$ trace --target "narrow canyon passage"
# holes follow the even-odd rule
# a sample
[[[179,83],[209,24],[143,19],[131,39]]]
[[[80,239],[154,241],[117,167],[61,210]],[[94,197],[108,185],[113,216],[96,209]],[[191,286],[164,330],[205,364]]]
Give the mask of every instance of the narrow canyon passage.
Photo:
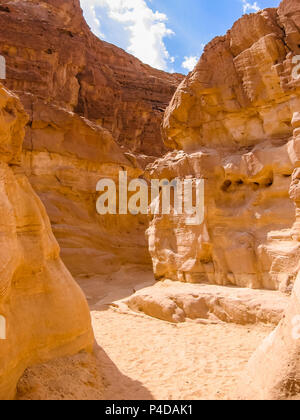
[[[140,272],[129,270],[120,273],[109,282],[104,278],[81,279],[79,282],[84,290],[90,305],[92,320],[96,341],[95,357],[83,354],[54,361],[49,364],[28,369],[18,385],[18,399],[119,399],[123,400],[150,399],[232,399],[235,395],[237,382],[251,355],[266,336],[274,329],[274,325],[259,323],[251,325],[238,325],[233,323],[213,322],[206,320],[189,320],[183,323],[175,324],[150,317],[142,313],[136,313],[121,305],[112,302],[129,297],[135,290],[142,289],[154,283],[150,272]]]
[[[38,400],[243,399],[294,399],[300,396],[300,27],[300,0],[282,0],[281,4],[243,16],[206,45],[194,69],[187,76],[152,68],[124,50],[95,36],[85,19],[82,8],[84,0],[0,0],[0,86],[0,399]]]

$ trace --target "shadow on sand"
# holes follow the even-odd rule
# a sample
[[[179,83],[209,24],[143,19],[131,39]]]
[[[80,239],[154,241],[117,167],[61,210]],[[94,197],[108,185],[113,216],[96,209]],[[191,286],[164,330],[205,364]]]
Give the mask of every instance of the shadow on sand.
[[[97,360],[97,364],[99,364],[99,369],[101,373],[105,387],[103,395],[103,400],[153,400],[154,398],[150,391],[146,388],[138,381],[133,380],[122,374],[115,364],[112,361],[101,347],[95,343],[94,353]]]

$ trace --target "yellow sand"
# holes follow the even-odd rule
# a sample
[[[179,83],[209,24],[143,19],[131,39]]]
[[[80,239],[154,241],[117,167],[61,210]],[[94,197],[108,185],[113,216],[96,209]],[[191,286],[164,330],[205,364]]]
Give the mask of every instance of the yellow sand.
[[[229,324],[205,325],[193,322],[175,325],[134,313],[122,313],[110,308],[108,310],[92,311],[93,325],[97,342],[96,357],[79,355],[29,369],[20,381],[18,398],[23,399],[230,399],[234,393],[237,380],[252,353],[263,339],[271,330],[273,326],[257,325],[248,327]]]

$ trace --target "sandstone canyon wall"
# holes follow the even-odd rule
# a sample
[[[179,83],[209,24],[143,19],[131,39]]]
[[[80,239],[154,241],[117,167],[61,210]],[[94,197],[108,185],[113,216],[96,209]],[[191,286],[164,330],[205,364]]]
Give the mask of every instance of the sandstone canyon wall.
[[[300,273],[298,273],[288,308],[285,315],[273,333],[268,337],[264,341],[251,358],[245,371],[242,376],[239,386],[238,394],[242,399],[263,400],[272,400],[299,399],[300,389],[300,283]],[[296,219],[293,229],[293,233],[299,241],[299,224],[300,172],[299,163],[293,174],[292,183],[290,189],[290,195],[296,206]],[[293,119],[294,133],[294,140],[297,145],[299,142],[300,115],[298,112]]]
[[[0,399],[9,399],[14,397],[17,381],[29,365],[45,362],[53,358],[77,353],[82,350],[91,350],[93,343],[93,336],[88,307],[83,295],[59,257],[59,247],[52,233],[50,223],[44,207],[32,188],[21,165],[21,155],[27,117],[18,98],[0,85],[0,168],[1,250],[0,255],[1,267],[0,290],[0,315],[6,319],[6,340],[0,340]]]
[[[300,53],[299,2],[284,1],[278,9],[269,9],[242,17],[225,36],[216,38],[205,47],[204,53],[193,72],[181,83],[166,112],[163,124],[165,143],[174,150],[148,167],[149,176],[169,179],[188,176],[205,179],[205,221],[203,225],[194,227],[186,226],[184,217],[175,216],[170,219],[163,217],[155,217],[149,229],[150,247],[156,277],[191,282],[204,282],[245,287],[271,289],[290,292],[299,270],[299,243],[290,230],[294,221],[294,206],[288,194],[292,174],[298,158],[291,122],[294,113],[300,109],[299,81],[292,78],[293,57]]]
[[[206,48],[194,71],[184,81],[180,75],[171,75],[150,68],[118,48],[101,41],[92,35],[83,18],[78,0],[3,0],[0,9],[0,52],[7,60],[7,87],[18,94],[29,116],[25,131],[24,149],[22,153],[18,136],[4,137],[3,164],[11,163],[11,186],[19,176],[24,184],[20,195],[30,187],[14,158],[7,158],[7,142],[17,143],[23,170],[46,207],[54,233],[62,248],[62,257],[72,274],[90,276],[118,271],[122,264],[152,264],[144,234],[149,224],[145,216],[98,216],[95,210],[97,181],[102,178],[117,179],[120,170],[126,170],[130,178],[142,177],[146,179],[201,178],[205,180],[205,222],[200,226],[188,226],[184,216],[153,216],[148,229],[149,247],[156,279],[277,290],[291,295],[290,308],[277,329],[252,358],[243,383],[244,396],[255,397],[287,398],[299,394],[299,340],[292,337],[293,322],[299,311],[299,227],[298,172],[293,171],[300,165],[299,144],[300,81],[292,77],[293,57],[300,53],[300,6],[298,1],[284,0],[278,9],[269,9],[241,18],[225,36],[214,39]],[[50,236],[51,251],[43,245],[43,252],[37,260],[43,267],[54,260],[64,272],[56,283],[48,282],[61,297],[57,301],[62,303],[66,293],[58,290],[62,278],[81,302],[79,307],[85,307],[58,257],[58,252],[41,204],[37,201],[44,223],[28,220],[20,226],[42,226]],[[35,282],[26,274],[26,287],[15,287],[25,303],[28,289],[43,297],[44,283]],[[73,339],[80,335],[76,329],[70,342],[75,351],[89,343],[88,314],[83,324],[75,323],[77,328],[87,328],[82,342]],[[25,240],[30,255],[23,257],[22,264],[35,267],[34,254]],[[181,83],[166,111],[163,123],[164,145],[159,131],[163,113],[179,82]],[[35,304],[28,316],[36,317],[39,306]],[[73,331],[64,318],[65,324],[55,328]],[[20,214],[27,212],[27,204],[21,204]],[[79,316],[71,312],[67,320]],[[38,354],[33,362],[44,358]],[[20,225],[12,219],[11,226]]]
[[[82,15],[79,0],[15,1],[1,1],[0,18],[0,53],[6,58],[7,66],[6,86],[18,94],[29,116],[24,145],[24,166],[31,183],[45,205],[52,224],[53,231],[62,249],[62,258],[74,275],[89,275],[110,273],[118,270],[122,264],[136,263],[150,266],[151,262],[144,233],[147,227],[146,217],[122,216],[101,217],[96,214],[96,184],[100,178],[117,178],[120,170],[128,170],[128,178],[137,178],[143,174],[143,168],[157,156],[161,156],[166,150],[162,140],[160,127],[164,111],[182,77],[153,69],[117,47],[100,40],[91,33]]]
[[[298,1],[284,0],[278,9],[269,9],[241,18],[225,36],[216,38],[205,48],[204,53],[193,72],[181,83],[166,112],[164,122],[165,143],[175,150],[148,167],[149,175],[169,179],[188,176],[205,179],[206,218],[203,225],[194,227],[186,226],[185,217],[173,215],[171,219],[155,215],[149,229],[149,242],[156,278],[193,282],[216,283],[221,285],[280,290],[291,294],[289,309],[277,328],[252,357],[240,385],[239,392],[242,398],[259,399],[282,399],[299,397],[300,387],[299,338],[300,291],[299,284],[299,170],[294,171],[299,165],[299,118],[300,102],[299,79],[293,77],[293,58],[300,54],[300,5]],[[296,221],[293,199],[296,203]]]

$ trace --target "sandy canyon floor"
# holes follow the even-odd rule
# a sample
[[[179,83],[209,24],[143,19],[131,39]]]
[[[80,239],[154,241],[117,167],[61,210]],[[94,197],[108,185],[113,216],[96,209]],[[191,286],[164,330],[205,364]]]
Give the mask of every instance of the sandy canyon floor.
[[[21,400],[40,399],[74,399],[119,399],[123,400],[156,399],[232,399],[236,394],[237,381],[251,355],[260,343],[275,326],[261,323],[250,325],[239,325],[232,323],[218,323],[196,320],[175,324],[150,317],[144,314],[136,313],[123,306],[111,303],[129,296],[136,291],[152,284],[153,280],[150,273],[144,273],[144,281],[138,281],[134,272],[127,272],[109,280],[100,278],[78,279],[89,301],[96,340],[94,356],[84,354],[57,360],[47,364],[28,368],[19,383],[17,398]]]

